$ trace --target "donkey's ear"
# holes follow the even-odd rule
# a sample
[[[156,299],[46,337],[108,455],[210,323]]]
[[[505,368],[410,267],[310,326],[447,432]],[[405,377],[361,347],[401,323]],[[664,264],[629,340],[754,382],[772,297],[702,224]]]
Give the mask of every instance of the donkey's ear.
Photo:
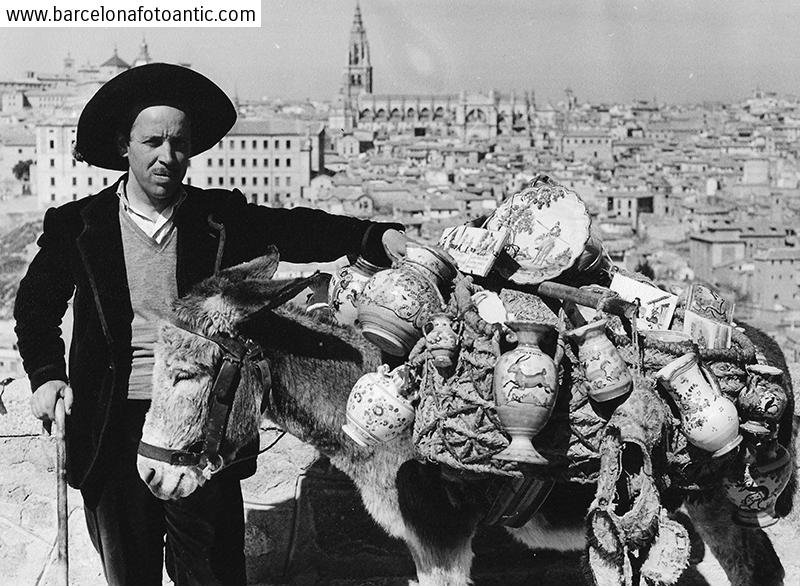
[[[280,260],[278,250],[274,245],[270,245],[265,254],[252,260],[223,270],[220,274],[231,281],[236,282],[247,280],[268,280],[272,278],[276,271]]]

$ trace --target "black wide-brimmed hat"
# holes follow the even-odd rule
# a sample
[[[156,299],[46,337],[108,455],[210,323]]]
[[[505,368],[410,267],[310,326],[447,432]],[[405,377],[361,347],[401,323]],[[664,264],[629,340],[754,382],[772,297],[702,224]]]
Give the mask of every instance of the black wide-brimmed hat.
[[[236,110],[228,96],[211,80],[197,72],[185,67],[163,63],[153,63],[132,68],[123,72],[110,80],[99,89],[84,107],[78,122],[75,152],[77,158],[97,167],[124,171],[128,169],[128,161],[120,155],[117,136],[121,132],[127,133],[139,112],[148,107],[158,105],[172,106],[185,112],[190,119],[191,137],[191,156],[204,152],[213,146],[230,130],[236,119]]]

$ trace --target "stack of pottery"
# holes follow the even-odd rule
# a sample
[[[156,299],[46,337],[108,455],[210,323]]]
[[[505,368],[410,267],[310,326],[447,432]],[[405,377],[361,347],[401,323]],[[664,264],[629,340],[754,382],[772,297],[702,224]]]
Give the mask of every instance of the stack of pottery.
[[[555,404],[558,388],[557,368],[552,358],[541,349],[540,345],[554,329],[550,326],[529,322],[508,322],[508,326],[515,332],[518,342],[517,347],[501,355],[495,366],[493,384],[497,414],[505,430],[512,438],[507,448],[493,457],[497,459],[545,465],[549,462],[533,447],[531,441],[548,422]]]
[[[354,325],[357,319],[360,294],[368,280],[382,268],[373,264],[358,256],[353,264],[342,267],[333,274],[328,288],[328,303],[334,318],[339,324],[350,326]]]
[[[364,447],[376,445],[396,438],[412,424],[415,416],[413,406],[400,394],[406,383],[405,367],[401,366],[390,372],[388,365],[382,365],[376,372],[363,375],[352,388],[347,402],[346,413],[347,423],[342,426],[343,431],[358,445]]]
[[[692,352],[684,355],[670,362],[656,373],[656,379],[668,392],[679,411],[682,430],[688,441],[699,448],[712,453],[713,458],[722,456],[738,446],[743,439],[739,432],[739,421],[737,409],[733,402],[723,395],[713,375],[700,365],[696,354]]]
[[[739,394],[737,400],[740,416],[743,420],[742,429],[756,436],[761,437],[769,436],[777,431],[778,425],[788,402],[788,398],[782,384],[783,370],[767,365],[756,364],[745,367],[749,373],[747,386]]]
[[[369,279],[361,292],[358,318],[363,336],[387,353],[394,356],[406,356],[422,335],[421,329],[434,313],[442,312],[444,304],[443,292],[447,294],[451,282],[458,272],[454,263],[444,251],[435,247],[409,243],[406,255],[396,268],[379,272]]]
[[[576,341],[578,348],[578,359],[583,367],[588,387],[588,394],[589,398],[599,402],[609,401],[631,392],[633,380],[625,362],[613,344],[605,334],[606,320],[598,320],[567,332],[566,336]]]
[[[767,527],[777,523],[778,519],[775,515],[775,506],[777,499],[786,487],[791,477],[793,468],[791,457],[786,449],[775,441],[760,444],[749,457],[741,459],[736,467],[722,480],[727,498],[737,507],[734,517],[735,523],[747,527]]]

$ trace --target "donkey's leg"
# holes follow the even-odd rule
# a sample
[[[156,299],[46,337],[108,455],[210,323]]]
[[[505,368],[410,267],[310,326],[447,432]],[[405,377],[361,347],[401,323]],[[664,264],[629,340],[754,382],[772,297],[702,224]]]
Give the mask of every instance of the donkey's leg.
[[[400,510],[406,526],[405,540],[415,561],[419,586],[462,586],[472,584],[470,573],[473,556],[471,544],[478,520],[477,507],[459,485],[442,478],[439,467],[431,464],[424,464],[413,460],[405,463],[399,469],[396,480]]]
[[[783,584],[784,570],[769,538],[763,530],[746,528],[733,524],[732,517],[734,506],[721,494],[717,494],[711,499],[706,501],[686,504],[686,508],[696,528],[724,570],[732,586],[777,586]]]

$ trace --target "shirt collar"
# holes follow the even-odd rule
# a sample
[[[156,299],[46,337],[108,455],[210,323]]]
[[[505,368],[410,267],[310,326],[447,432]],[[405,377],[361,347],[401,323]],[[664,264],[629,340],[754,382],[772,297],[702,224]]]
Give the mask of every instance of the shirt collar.
[[[156,223],[161,219],[163,222],[171,219],[175,212],[185,199],[187,195],[185,190],[181,184],[179,189],[178,196],[174,202],[162,210],[154,220],[142,212],[133,207],[127,195],[126,187],[128,180],[128,176],[126,173],[118,183],[116,193],[119,198],[124,211],[129,214],[133,214],[143,219]]]

